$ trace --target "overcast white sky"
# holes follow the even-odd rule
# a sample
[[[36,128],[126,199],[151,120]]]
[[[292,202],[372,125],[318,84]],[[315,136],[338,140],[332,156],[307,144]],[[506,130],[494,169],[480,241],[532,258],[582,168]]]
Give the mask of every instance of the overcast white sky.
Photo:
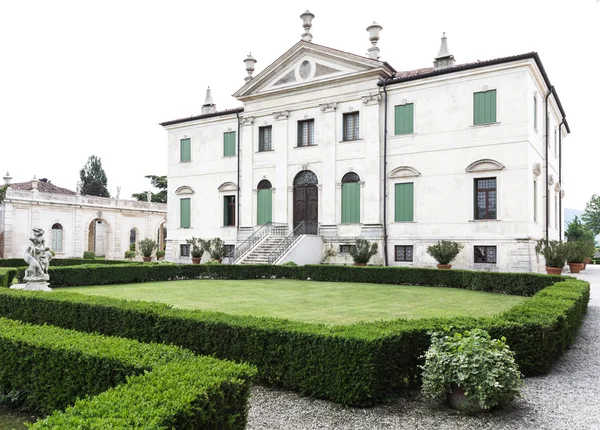
[[[109,191],[114,195],[118,186],[122,187],[121,198],[149,188],[145,174],[166,174],[166,131],[157,123],[200,113],[206,89],[210,84],[218,110],[241,105],[231,95],[244,84],[244,58],[250,50],[258,61],[255,76],[299,40],[303,31],[299,15],[308,8],[315,16],[312,30],[313,42],[365,56],[369,44],[366,27],[374,20],[384,27],[379,44],[382,57],[399,71],[431,66],[442,32],[446,32],[451,51],[459,63],[537,51],[562,101],[572,132],[564,144],[565,207],[582,209],[592,193],[600,193],[598,133],[600,89],[600,4],[594,0],[508,0],[500,1],[432,0],[381,2],[348,1],[342,2],[290,1],[188,1],[118,0],[89,1],[43,0],[0,1],[0,174],[10,171],[15,183],[45,176],[58,186],[74,189],[79,172],[90,154],[100,155],[108,178]]]

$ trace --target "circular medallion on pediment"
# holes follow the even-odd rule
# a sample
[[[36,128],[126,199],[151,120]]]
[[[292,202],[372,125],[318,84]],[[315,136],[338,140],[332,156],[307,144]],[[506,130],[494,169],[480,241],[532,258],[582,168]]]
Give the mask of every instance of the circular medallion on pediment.
[[[301,63],[301,64],[299,68],[299,74],[302,79],[305,79],[309,77],[311,72],[311,63],[306,60]]]

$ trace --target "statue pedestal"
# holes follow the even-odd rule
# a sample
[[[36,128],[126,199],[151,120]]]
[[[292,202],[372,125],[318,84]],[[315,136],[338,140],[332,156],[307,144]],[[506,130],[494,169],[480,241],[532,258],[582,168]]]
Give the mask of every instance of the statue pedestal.
[[[42,291],[51,292],[53,289],[48,286],[48,282],[44,281],[29,281],[25,284],[21,283],[22,284],[15,284],[10,287],[12,289],[24,290],[33,291]]]

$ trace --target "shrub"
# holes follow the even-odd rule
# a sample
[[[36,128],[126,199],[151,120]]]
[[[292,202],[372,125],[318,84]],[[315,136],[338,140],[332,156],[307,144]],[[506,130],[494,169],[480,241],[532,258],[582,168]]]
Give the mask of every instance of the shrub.
[[[221,261],[225,257],[226,253],[225,247],[222,240],[219,238],[216,238],[205,241],[202,241],[202,246],[205,252],[208,252],[213,260]]]
[[[593,241],[569,241],[564,244],[564,248],[566,259],[569,263],[583,263],[585,259],[593,255],[595,251],[595,247]]]
[[[166,254],[167,253],[163,250],[158,250],[156,253],[157,258],[160,259],[164,258]]]
[[[129,250],[125,252],[124,256],[125,258],[130,260],[136,257],[136,252],[134,251]]]
[[[547,267],[562,268],[564,267],[566,258],[566,253],[565,244],[562,242],[551,240],[544,239],[540,239],[536,244],[535,251],[543,255]]]
[[[145,257],[151,257],[154,250],[157,249],[157,242],[149,238],[145,238],[138,243],[138,247],[141,254]]]
[[[289,261],[287,262],[286,262],[280,265],[285,266],[289,266],[296,267],[299,265],[297,264],[293,261]]]
[[[7,288],[11,286],[15,277],[17,276],[18,270],[15,268],[0,268],[0,288]]]
[[[429,246],[427,249],[428,254],[432,256],[436,260],[438,264],[443,265],[447,265],[451,263],[456,257],[463,248],[463,245],[457,242],[452,241],[442,240],[433,245]]]
[[[84,251],[83,256],[84,259],[90,260],[94,260],[96,257],[96,255],[94,251]]]
[[[506,404],[520,395],[520,390],[523,384],[520,372],[514,358],[514,354],[505,343],[506,338],[492,339],[487,331],[480,329],[451,334],[438,332],[432,333],[431,345],[424,356],[422,392],[425,397],[434,401],[445,400],[452,387],[456,386],[464,391],[467,398],[466,406],[475,403],[484,409],[488,409]]]
[[[135,243],[130,243],[129,247],[129,251],[134,251],[134,252],[136,251],[136,247]]]
[[[202,258],[204,252],[203,241],[202,239],[193,237],[190,239],[186,239],[186,243],[191,246],[191,254],[192,258]]]
[[[362,264],[367,264],[371,258],[373,256],[377,253],[378,249],[378,243],[370,243],[365,239],[356,239],[354,245],[350,247],[350,253],[355,263]]]
[[[246,422],[247,401],[250,379],[255,371],[250,366],[225,362],[209,357],[196,357],[191,352],[170,346],[140,343],[136,341],[81,333],[49,326],[34,326],[0,318],[0,357],[2,364],[0,371],[0,388],[4,391],[19,391],[25,393],[25,404],[31,409],[47,413],[63,408],[83,397],[64,412],[59,412],[31,426],[35,429],[118,428],[191,428],[192,421],[204,428],[222,428],[243,429]]]
[[[217,260],[211,260],[204,263],[206,265],[220,265],[221,263]]]

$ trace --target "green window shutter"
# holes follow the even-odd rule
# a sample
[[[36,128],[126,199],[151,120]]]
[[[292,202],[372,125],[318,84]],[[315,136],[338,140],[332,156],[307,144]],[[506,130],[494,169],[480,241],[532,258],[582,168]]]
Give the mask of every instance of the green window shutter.
[[[414,104],[410,103],[412,104],[408,104],[397,106],[395,106],[395,135],[412,134],[414,131]]]
[[[232,132],[228,132],[224,133],[224,156],[235,156],[236,154],[236,132],[234,131]]]
[[[185,139],[181,139],[180,142],[180,161],[183,162],[187,162],[191,161],[191,141],[190,137]]]
[[[403,183],[399,184],[395,184],[395,222],[401,222],[414,221],[414,183]]]
[[[262,225],[272,221],[272,189],[259,189],[257,197],[257,224]]]
[[[473,124],[476,125],[496,123],[496,90],[490,90],[490,91],[474,93],[474,115]]]
[[[342,183],[342,223],[360,223],[360,185],[358,182]]]
[[[184,199],[180,199],[180,227],[185,228],[189,228],[191,225],[191,199],[187,198],[182,198]]]

